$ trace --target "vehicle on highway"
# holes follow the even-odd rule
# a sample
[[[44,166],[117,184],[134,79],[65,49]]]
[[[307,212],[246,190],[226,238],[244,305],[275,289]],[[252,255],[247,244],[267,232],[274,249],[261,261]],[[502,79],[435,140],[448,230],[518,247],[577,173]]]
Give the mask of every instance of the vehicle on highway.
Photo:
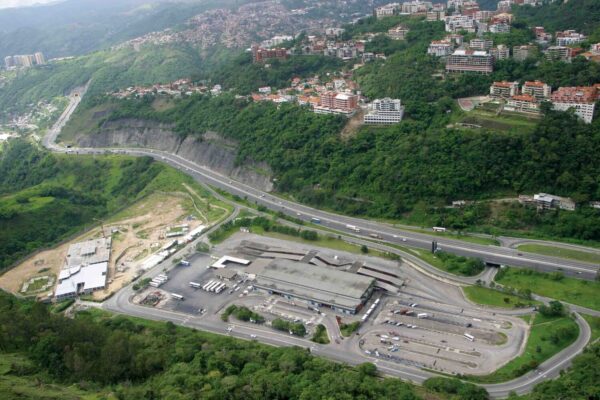
[[[381,239],[383,238],[379,235],[375,233],[372,233],[368,235],[371,237],[377,239]]]
[[[311,222],[315,223],[316,224],[320,224],[321,222],[322,221],[318,218],[313,217],[312,219],[311,217]]]

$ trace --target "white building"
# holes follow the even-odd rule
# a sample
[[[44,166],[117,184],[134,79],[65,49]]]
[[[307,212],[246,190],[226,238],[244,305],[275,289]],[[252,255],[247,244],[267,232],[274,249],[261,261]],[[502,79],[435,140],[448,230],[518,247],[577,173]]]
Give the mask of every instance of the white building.
[[[474,17],[467,15],[454,15],[445,17],[445,28],[446,32],[457,33],[463,30],[470,33],[475,33],[477,29]]]
[[[595,103],[600,98],[598,85],[593,87],[561,87],[551,95],[551,101],[553,105],[553,109],[559,111],[566,111],[570,109],[574,110],[576,115],[582,119],[586,123],[591,123],[594,116]]]
[[[364,117],[364,123],[374,125],[389,125],[398,123],[402,121],[404,110],[404,106],[402,106],[400,99],[383,98],[374,100],[370,106],[370,110]]]
[[[561,32],[556,32],[556,46],[568,46],[577,44],[582,42],[587,39],[585,35],[578,33],[573,30],[568,30]]]
[[[432,41],[428,48],[427,54],[432,55],[438,57],[444,57],[452,54],[453,50],[453,46],[449,41],[445,40],[438,41]]]
[[[90,294],[98,290],[104,289],[106,285],[108,266],[108,262],[103,262],[82,266],[75,266],[61,270],[58,279],[59,282],[55,291],[55,296],[57,300],[75,297],[79,295]]]

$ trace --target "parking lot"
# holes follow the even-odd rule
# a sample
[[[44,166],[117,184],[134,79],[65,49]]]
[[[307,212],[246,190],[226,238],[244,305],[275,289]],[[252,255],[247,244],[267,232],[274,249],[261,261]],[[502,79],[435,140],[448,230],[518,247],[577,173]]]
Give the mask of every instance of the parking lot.
[[[242,283],[238,284],[242,279],[240,276],[233,281],[227,281],[217,277],[217,270],[206,267],[215,261],[209,255],[197,254],[186,259],[190,262],[189,266],[179,266],[175,267],[165,274],[169,279],[159,287],[161,292],[165,292],[169,299],[162,307],[163,308],[185,313],[197,315],[202,313],[211,314],[217,313],[226,305],[244,293]],[[225,284],[224,289],[219,293],[205,291],[201,288],[190,287],[190,282],[195,282],[202,286],[211,281],[220,282]],[[184,298],[179,300],[172,297],[172,294],[180,295]],[[157,290],[156,288],[150,287],[147,291]],[[234,287],[239,287],[237,291],[232,291]]]
[[[417,302],[401,295],[387,302],[375,319],[372,327],[361,338],[360,347],[363,352],[371,357],[384,358],[401,363],[410,364],[454,374],[483,374],[491,372],[517,355],[526,332],[526,325],[523,320],[506,316],[498,316],[493,313],[479,310],[469,310],[430,301]]]

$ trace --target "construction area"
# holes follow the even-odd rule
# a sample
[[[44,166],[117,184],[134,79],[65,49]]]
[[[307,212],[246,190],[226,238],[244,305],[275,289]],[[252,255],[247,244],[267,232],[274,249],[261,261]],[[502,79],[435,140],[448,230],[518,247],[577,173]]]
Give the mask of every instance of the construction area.
[[[210,214],[202,211],[191,198],[192,193],[157,193],[147,197],[106,221],[98,221],[101,225],[80,236],[49,250],[41,251],[0,276],[0,288],[15,293],[36,297],[43,300],[52,300],[55,288],[59,283],[59,276],[64,266],[74,264],[67,262],[70,245],[74,243],[105,239],[111,241],[111,254],[106,267],[106,286],[86,293],[92,300],[102,300],[129,283],[144,271],[161,262],[178,247],[178,243],[191,240],[198,235],[211,223],[227,214],[228,210],[218,205],[211,205]]]

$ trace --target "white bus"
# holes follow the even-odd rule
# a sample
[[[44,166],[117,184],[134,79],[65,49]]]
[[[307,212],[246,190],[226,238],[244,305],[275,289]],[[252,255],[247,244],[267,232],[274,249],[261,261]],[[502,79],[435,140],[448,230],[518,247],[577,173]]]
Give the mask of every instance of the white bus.
[[[445,232],[446,230],[446,228],[444,227],[434,227],[431,229],[435,232]]]
[[[203,286],[199,283],[195,282],[189,282],[189,286],[194,288],[197,289],[201,288]]]
[[[208,293],[209,292],[214,292],[214,291],[220,284],[220,282],[218,281],[216,281],[211,285],[207,288]]]
[[[464,337],[467,339],[472,342],[473,342],[475,338],[474,337],[473,335],[466,333],[465,332]]]
[[[184,299],[185,298],[181,295],[175,293],[171,293],[171,297],[176,300],[183,301]]]
[[[168,280],[168,276],[164,274],[160,274],[155,277],[161,279],[165,280]]]
[[[157,283],[157,282],[152,281],[148,284],[151,286],[157,288],[161,285],[161,283]]]
[[[208,287],[214,283],[214,280],[211,280],[203,286],[202,289],[206,291]]]
[[[226,288],[226,284],[222,283],[224,284],[222,284],[215,289],[215,292],[218,294]]]

